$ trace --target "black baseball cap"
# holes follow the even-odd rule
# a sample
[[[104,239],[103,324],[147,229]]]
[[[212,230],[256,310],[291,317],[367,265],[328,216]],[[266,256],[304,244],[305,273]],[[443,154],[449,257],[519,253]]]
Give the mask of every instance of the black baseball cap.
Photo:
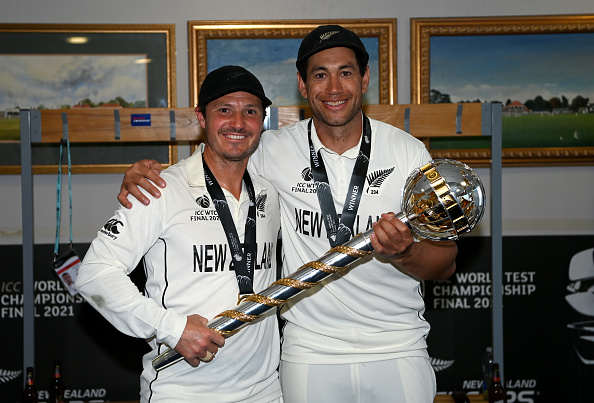
[[[354,50],[364,63],[363,65],[366,66],[369,59],[369,55],[366,50],[364,45],[358,35],[351,31],[339,25],[325,25],[318,27],[309,33],[302,41],[299,49],[296,64],[297,68],[311,56],[323,50],[336,47],[346,47]]]
[[[264,109],[273,103],[265,96],[264,90],[260,82],[251,72],[240,66],[227,65],[219,68],[209,73],[204,80],[201,86],[198,99],[198,105],[202,108],[212,101],[225,95],[233,92],[244,91],[252,94],[258,97],[262,102]]]

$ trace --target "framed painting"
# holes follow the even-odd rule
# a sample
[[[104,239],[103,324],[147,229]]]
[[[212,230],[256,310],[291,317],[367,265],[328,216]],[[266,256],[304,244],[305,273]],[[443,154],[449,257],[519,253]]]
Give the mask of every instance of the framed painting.
[[[594,61],[594,15],[554,15],[542,16],[462,18],[411,18],[412,43],[411,50],[411,98],[413,103],[468,102],[500,102],[502,106],[503,150],[503,164],[507,166],[584,165],[594,165],[594,82],[591,71]],[[436,158],[453,158],[474,165],[488,165],[490,161],[489,139],[431,138],[431,153]]]
[[[0,24],[0,127],[0,174],[16,174],[20,173],[20,109],[58,109],[151,107],[172,108],[176,106],[175,41],[175,24],[170,24]],[[80,173],[103,172],[122,172],[135,161],[144,158],[155,158],[170,164],[177,161],[177,147],[167,143],[119,143],[114,139],[113,143],[71,143],[72,172]],[[56,173],[59,160],[59,144],[32,144],[33,173]]]
[[[397,104],[396,69],[396,19],[343,19],[341,20],[286,20],[264,21],[188,21],[191,102],[196,104],[201,83],[209,72],[224,65],[240,65],[248,69],[260,79],[267,95],[272,101],[274,106],[292,106],[307,105],[306,100],[301,97],[297,87],[297,70],[295,64],[300,43],[303,38],[316,27],[327,24],[338,24],[355,32],[360,36],[370,56],[370,84],[369,89],[363,100],[364,104]]]

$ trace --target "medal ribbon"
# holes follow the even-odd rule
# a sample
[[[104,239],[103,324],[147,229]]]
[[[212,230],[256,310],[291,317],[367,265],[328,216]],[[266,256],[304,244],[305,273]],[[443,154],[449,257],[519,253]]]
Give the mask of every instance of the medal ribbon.
[[[230,249],[240,294],[253,294],[254,265],[256,252],[256,212],[255,193],[252,181],[247,169],[243,176],[243,180],[250,199],[250,204],[245,225],[244,244],[242,249],[237,231],[225,196],[219,184],[203,159],[203,163],[206,186],[215,206],[218,215],[226,235]]]
[[[369,160],[371,148],[371,128],[369,118],[363,114],[363,136],[360,148],[349,185],[347,197],[344,204],[342,214],[339,221],[333,200],[326,170],[322,157],[319,151],[316,153],[315,148],[311,139],[311,131],[312,119],[308,124],[308,138],[310,150],[310,163],[312,172],[316,186],[316,192],[323,217],[328,237],[331,247],[343,244],[349,240],[353,234],[353,226],[358,210],[369,164]]]

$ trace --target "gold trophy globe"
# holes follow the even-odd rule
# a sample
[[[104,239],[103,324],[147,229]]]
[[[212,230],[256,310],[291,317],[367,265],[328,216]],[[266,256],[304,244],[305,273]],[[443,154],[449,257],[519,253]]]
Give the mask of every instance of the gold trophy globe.
[[[436,241],[455,240],[472,230],[482,218],[485,208],[485,193],[481,180],[470,167],[458,161],[446,159],[432,161],[414,170],[408,177],[402,190],[401,211],[396,216],[420,237]],[[245,296],[235,308],[221,313],[206,325],[227,339],[274,308],[282,305],[288,300],[305,290],[313,287],[332,274],[346,270],[356,260],[373,252],[369,235],[374,231],[371,229],[365,233],[357,235],[342,245],[334,247],[318,260],[306,264],[290,275],[277,281],[259,293]],[[153,359],[152,364],[157,372],[182,360],[184,357],[171,348]]]

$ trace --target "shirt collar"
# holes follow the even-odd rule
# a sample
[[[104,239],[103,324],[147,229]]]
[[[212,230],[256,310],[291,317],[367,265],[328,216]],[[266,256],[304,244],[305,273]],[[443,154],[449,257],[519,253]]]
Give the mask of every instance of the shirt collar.
[[[205,143],[200,143],[195,152],[188,158],[184,161],[189,185],[191,187],[206,187],[204,175],[204,170],[202,160],[202,154],[205,147]],[[256,195],[260,194],[264,190],[266,190],[256,178],[257,175],[249,171],[254,187],[254,191]],[[242,194],[246,190],[242,188]],[[228,191],[223,188],[224,193]]]
[[[316,152],[320,152],[320,149],[324,149],[327,153],[337,155],[338,157],[338,154],[324,145],[319,138],[316,130],[315,125],[312,120],[311,133],[312,143]],[[357,145],[340,155],[348,158],[353,159],[357,158],[360,149],[362,138],[362,131]]]
[[[201,143],[194,152],[189,158],[185,160],[186,171],[188,180],[190,187],[205,187],[206,185],[204,175],[204,170],[202,160],[202,154],[206,143]]]

